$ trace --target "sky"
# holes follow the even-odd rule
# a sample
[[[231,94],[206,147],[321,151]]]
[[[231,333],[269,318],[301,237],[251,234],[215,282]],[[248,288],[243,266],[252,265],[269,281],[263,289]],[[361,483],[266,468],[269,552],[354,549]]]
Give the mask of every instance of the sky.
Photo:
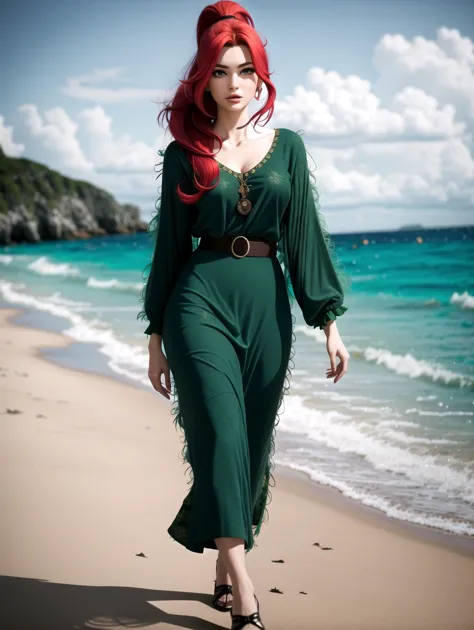
[[[311,0],[253,0],[241,4],[250,12],[268,53],[271,78],[277,91],[274,113],[267,128],[285,127],[302,133],[319,186],[321,210],[332,233],[389,230],[416,223],[429,227],[474,224],[474,2],[461,0]],[[195,29],[199,14],[208,3],[195,0],[44,0],[40,2],[3,0],[0,17],[0,144],[7,155],[35,160],[70,177],[86,180],[112,193],[118,201],[139,204],[145,221],[150,218],[157,195],[156,172],[157,150],[166,146],[173,137],[156,122],[163,100],[171,97],[195,51]],[[256,101],[249,114],[258,110]]]

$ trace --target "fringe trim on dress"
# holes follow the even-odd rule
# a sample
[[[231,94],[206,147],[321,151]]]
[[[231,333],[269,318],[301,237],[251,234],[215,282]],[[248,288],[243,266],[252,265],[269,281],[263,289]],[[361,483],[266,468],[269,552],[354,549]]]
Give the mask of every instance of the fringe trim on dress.
[[[155,210],[147,227],[147,234],[151,241],[151,247],[153,252],[159,228],[162,184],[158,185],[158,196],[155,202]],[[139,299],[141,305],[141,309],[137,315],[137,319],[144,321],[149,321],[145,311],[145,303],[147,284],[152,265],[152,255],[151,259],[142,272],[141,276],[143,284]],[[158,149],[157,152],[161,159],[154,167],[154,170],[157,174],[156,178],[157,180],[162,176],[163,168],[163,162],[164,154],[166,149]],[[196,237],[192,237],[192,248],[194,252],[199,244],[199,239]]]

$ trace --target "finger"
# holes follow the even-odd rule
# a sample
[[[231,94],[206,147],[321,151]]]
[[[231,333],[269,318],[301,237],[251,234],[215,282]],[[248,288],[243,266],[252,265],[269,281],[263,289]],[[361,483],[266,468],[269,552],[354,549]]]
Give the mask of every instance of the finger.
[[[336,383],[336,382],[342,378],[347,371],[347,367],[348,367],[346,362],[345,362],[341,365],[343,365],[343,369],[341,370],[340,374],[338,374],[334,382]]]
[[[334,383],[338,381],[342,376],[343,373],[341,373],[337,372],[337,373],[332,374],[331,373],[330,378],[334,378]]]
[[[169,395],[168,394],[163,387],[161,381],[161,374],[155,373],[151,374],[149,374],[149,378],[152,385],[155,390],[166,398],[169,399]]]
[[[165,384],[168,392],[171,392],[170,369],[167,369],[164,374],[165,374]]]
[[[157,392],[158,392],[164,397],[167,399],[170,399],[170,397],[168,393],[163,387],[160,381],[155,388]]]
[[[155,390],[164,395],[164,392],[167,390],[163,386],[161,382],[161,374],[165,372],[162,371],[158,372],[153,372],[149,371],[148,374],[150,380]],[[165,379],[166,381],[166,377],[165,375]]]

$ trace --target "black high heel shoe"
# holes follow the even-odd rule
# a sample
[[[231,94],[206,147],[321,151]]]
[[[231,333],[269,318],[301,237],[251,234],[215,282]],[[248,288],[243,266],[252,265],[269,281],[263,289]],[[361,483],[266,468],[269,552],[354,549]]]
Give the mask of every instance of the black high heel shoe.
[[[212,606],[217,610],[221,612],[227,612],[231,611],[232,604],[224,604],[219,601],[222,597],[229,594],[232,595],[232,585],[226,584],[216,585],[217,580],[214,580],[215,584],[214,590],[214,594],[212,600]],[[217,571],[218,558],[216,561],[216,573]]]
[[[231,630],[240,630],[249,624],[254,626],[262,630],[266,630],[261,619],[259,611],[259,603],[255,594],[254,596],[257,603],[257,612],[251,614],[246,616],[237,614],[233,614],[231,609],[231,615],[232,623]]]

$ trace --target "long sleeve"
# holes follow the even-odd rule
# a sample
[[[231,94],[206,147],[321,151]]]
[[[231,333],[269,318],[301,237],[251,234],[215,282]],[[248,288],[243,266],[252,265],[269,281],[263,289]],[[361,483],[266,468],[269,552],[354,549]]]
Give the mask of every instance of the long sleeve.
[[[302,138],[295,132],[290,155],[289,169],[291,180],[291,197],[286,212],[283,234],[283,250],[294,294],[301,309],[305,321],[309,326],[323,328],[330,321],[344,314],[349,309],[342,305],[344,300],[343,283],[346,274],[340,269],[336,270],[336,262],[331,255],[332,242],[326,229],[324,219],[320,213],[312,189],[305,145]]]
[[[143,294],[144,309],[138,316],[148,320],[149,324],[144,333],[150,336],[153,332],[162,335],[164,310],[168,299],[181,270],[193,251],[191,225],[191,217],[192,205],[184,204],[179,198],[176,190],[177,184],[181,182],[180,190],[187,191],[183,181],[186,177],[179,145],[174,141],[167,146],[163,156],[161,195],[157,203],[158,213],[151,221],[156,221],[156,228],[149,229],[156,237],[151,267]]]

